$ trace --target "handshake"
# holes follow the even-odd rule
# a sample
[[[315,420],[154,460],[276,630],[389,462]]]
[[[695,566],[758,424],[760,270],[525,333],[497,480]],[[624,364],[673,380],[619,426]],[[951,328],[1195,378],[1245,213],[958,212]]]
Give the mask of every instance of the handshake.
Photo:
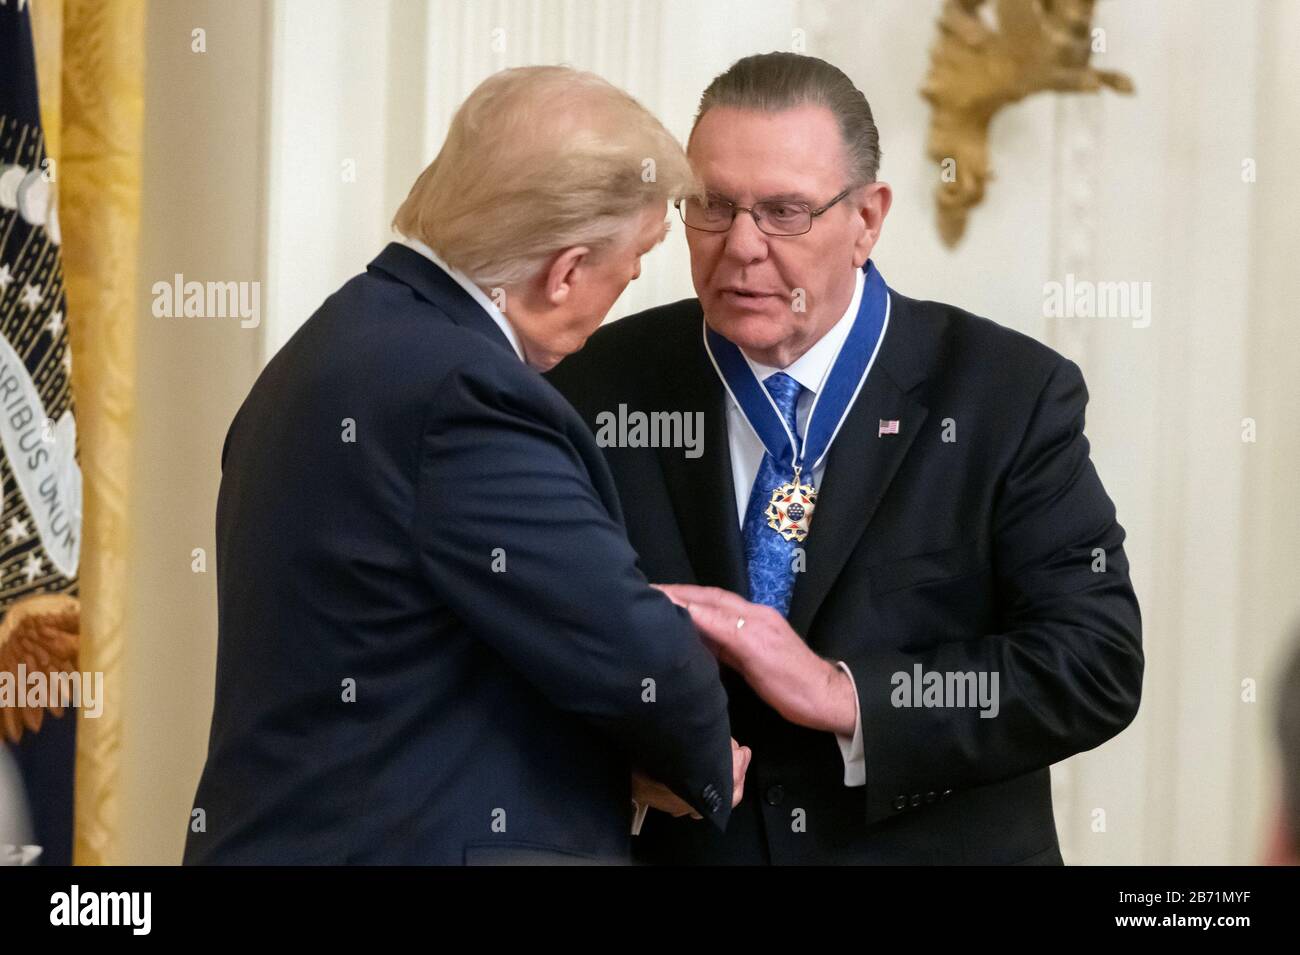
[[[714,653],[720,663],[737,671],[761,698],[789,723],[852,738],[858,721],[857,702],[851,679],[838,665],[815,654],[781,614],[770,607],[754,604],[724,589],[688,585],[654,585],[677,605],[686,609],[706,646]],[[632,799],[677,817],[685,815],[702,818],[686,803],[661,783],[633,772]],[[741,802],[745,775],[751,759],[751,750],[733,740],[733,807]]]

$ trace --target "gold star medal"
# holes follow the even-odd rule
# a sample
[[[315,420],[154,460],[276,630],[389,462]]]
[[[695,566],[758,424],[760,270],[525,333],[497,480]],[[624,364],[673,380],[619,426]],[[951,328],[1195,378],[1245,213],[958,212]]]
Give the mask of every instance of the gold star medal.
[[[793,479],[774,490],[764,516],[768,517],[768,525],[787,541],[803,542],[807,535],[817,498],[817,490],[810,484],[801,482],[801,468],[795,466]]]
[[[702,324],[705,349],[727,393],[777,468],[777,474],[792,470],[793,478],[772,490],[763,514],[769,527],[787,542],[804,542],[819,495],[811,480],[826,460],[831,447],[860,395],[872,405],[863,414],[875,418],[877,405],[881,413],[894,410],[862,391],[878,351],[884,344],[890,311],[890,290],[872,262],[868,261],[858,274],[851,310],[857,305],[852,324],[815,391],[801,439],[797,425],[777,406],[776,396],[759,377],[754,364],[737,345],[709,326],[707,319]],[[900,420],[881,418],[881,433],[900,433]],[[802,481],[803,470],[808,470],[810,481]],[[756,478],[753,493],[762,494]]]

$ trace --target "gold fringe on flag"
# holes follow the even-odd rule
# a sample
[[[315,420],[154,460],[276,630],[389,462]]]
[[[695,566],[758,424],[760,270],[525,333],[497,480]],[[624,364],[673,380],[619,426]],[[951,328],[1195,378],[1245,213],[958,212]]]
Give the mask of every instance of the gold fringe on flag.
[[[135,386],[136,271],[140,215],[144,20],[144,0],[36,0],[32,9],[44,123],[51,154],[56,157],[69,330],[73,353],[73,381],[84,488],[80,589],[82,607],[80,669],[104,672],[105,708],[99,719],[79,721],[77,746],[74,861],[78,864],[110,864],[120,861],[118,797],[122,735],[121,699],[127,559],[129,540],[127,516]],[[53,76],[62,76],[56,92]]]

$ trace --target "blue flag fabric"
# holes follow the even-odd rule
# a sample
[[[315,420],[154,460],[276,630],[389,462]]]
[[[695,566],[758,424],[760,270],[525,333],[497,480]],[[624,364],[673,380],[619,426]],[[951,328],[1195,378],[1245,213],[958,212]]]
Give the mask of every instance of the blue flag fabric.
[[[3,513],[0,517],[0,742],[2,763],[17,768],[30,813],[32,845],[0,844],[0,863],[22,861],[67,865],[72,862],[74,774],[77,714],[73,704],[81,700],[57,674],[70,675],[78,668],[79,610],[76,598],[81,528],[81,477],[76,458],[76,436],[56,194],[57,174],[47,158],[40,115],[29,3],[0,4],[0,474],[3,480]],[[0,783],[0,819],[20,811],[9,770]]]

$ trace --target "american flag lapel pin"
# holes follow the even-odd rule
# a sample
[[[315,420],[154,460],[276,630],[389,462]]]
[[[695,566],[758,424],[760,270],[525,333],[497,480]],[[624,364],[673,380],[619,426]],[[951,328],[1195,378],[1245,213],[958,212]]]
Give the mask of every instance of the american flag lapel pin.
[[[899,435],[899,420],[888,420],[880,419],[879,424],[878,437],[890,434]]]

